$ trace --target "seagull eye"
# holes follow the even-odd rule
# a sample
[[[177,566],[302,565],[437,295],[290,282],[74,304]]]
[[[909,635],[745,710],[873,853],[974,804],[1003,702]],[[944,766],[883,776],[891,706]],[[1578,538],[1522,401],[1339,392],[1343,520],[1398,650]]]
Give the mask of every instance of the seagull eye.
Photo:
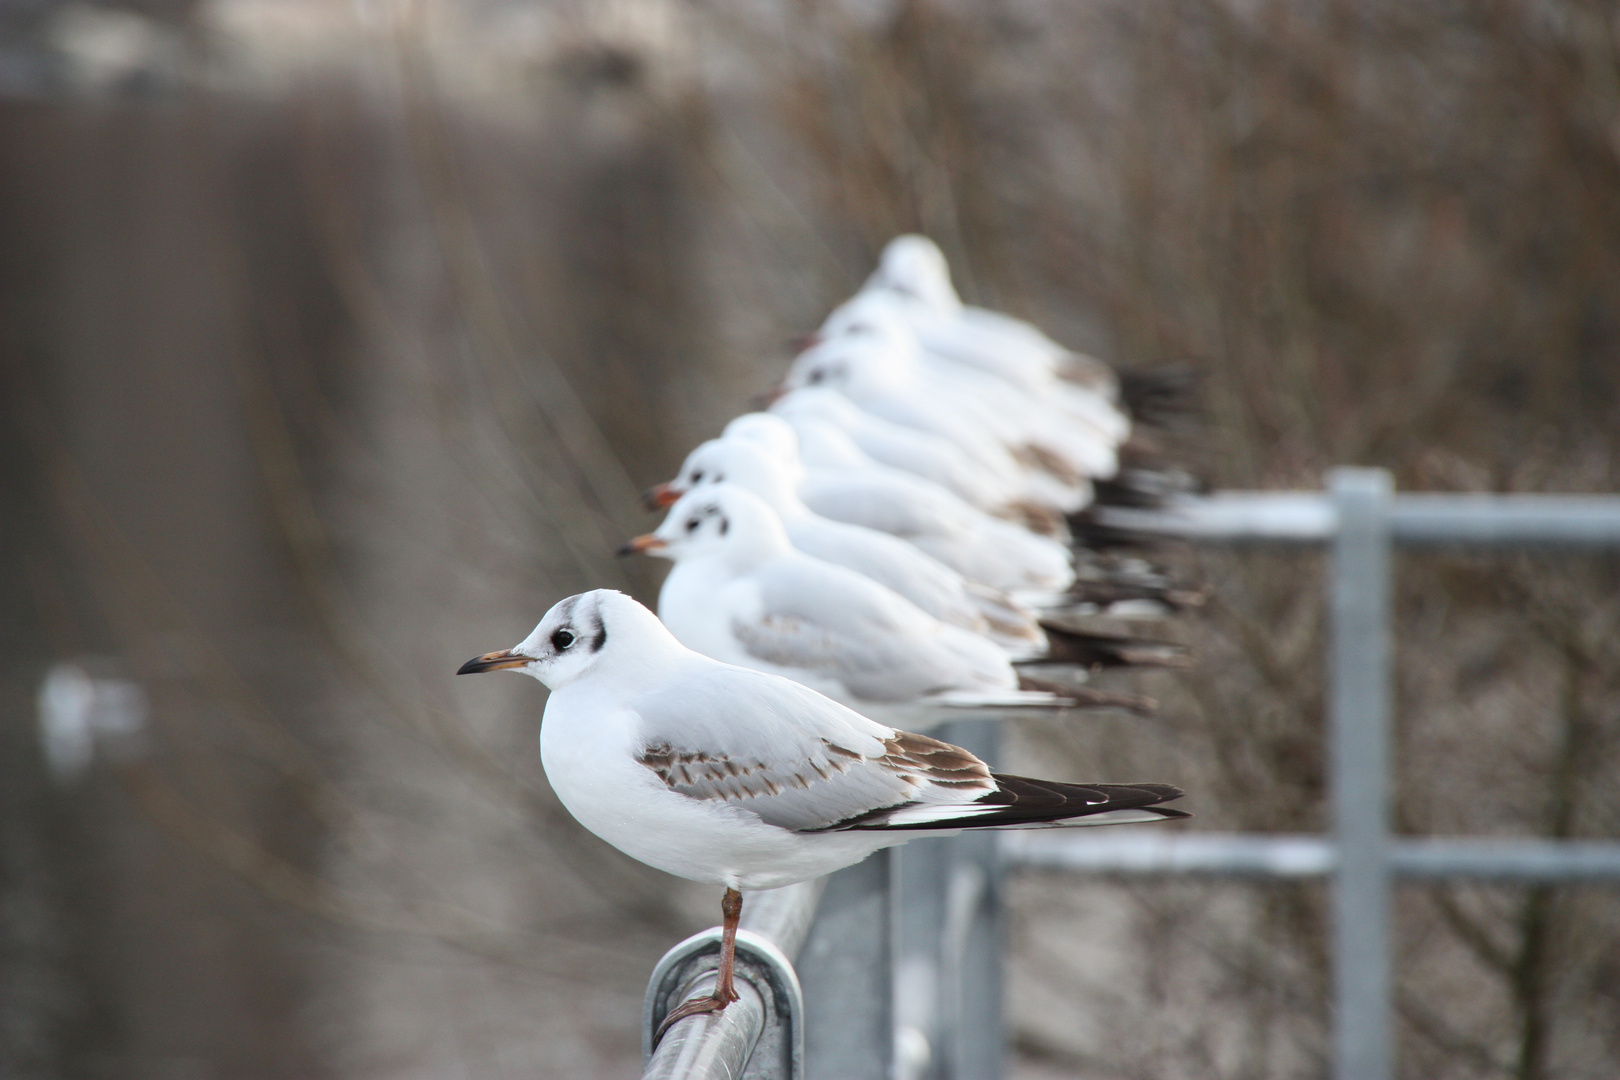
[[[701,522],[701,518],[695,517],[690,519],[686,524],[686,531],[689,533],[696,531]]]
[[[563,651],[569,648],[575,641],[575,635],[567,629],[560,629],[551,636],[551,642],[558,651]]]
[[[700,469],[693,472],[691,476],[691,481],[694,485],[700,483],[703,479],[704,475],[704,471]]]
[[[809,374],[808,381],[810,385],[818,385],[824,380],[825,374],[821,369],[815,369]]]

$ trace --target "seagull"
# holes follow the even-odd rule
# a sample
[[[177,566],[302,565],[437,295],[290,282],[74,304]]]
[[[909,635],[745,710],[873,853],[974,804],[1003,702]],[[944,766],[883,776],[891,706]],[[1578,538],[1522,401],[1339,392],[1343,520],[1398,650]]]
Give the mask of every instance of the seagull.
[[[829,544],[827,524],[844,529],[839,542],[854,542],[847,530],[859,526],[863,532],[895,539],[951,569],[967,581],[1017,597],[1021,592],[1040,599],[1059,593],[1075,580],[1072,558],[1067,546],[976,510],[938,488],[922,488],[903,473],[850,474],[848,484],[807,483],[797,460],[753,438],[723,438],[706,441],[688,455],[675,479],[648,492],[648,503],[664,506],[693,486],[722,479],[743,485],[770,503],[784,520],[795,545],[808,553],[849,566],[845,553]],[[853,500],[840,497],[854,485],[880,488],[875,496]],[[848,520],[834,521],[833,514],[847,514]]]
[[[1007,479],[1009,496],[1027,498],[1069,513],[1082,508],[1092,500],[1092,488],[1083,476],[1054,474],[1032,457],[1019,458],[1007,439],[1006,420],[917,373],[914,362],[903,355],[918,350],[913,333],[890,319],[862,323],[839,335],[818,341],[797,355],[775,393],[782,393],[806,387],[823,387],[837,391],[864,411],[887,421],[934,435],[955,445],[974,462]]]
[[[855,572],[796,550],[771,505],[737,484],[705,484],[679,499],[657,531],[630,540],[621,551],[668,558],[676,564],[663,583],[658,602],[659,617],[682,644],[714,659],[789,677],[838,701],[865,710],[891,710],[918,705],[1066,707],[1076,702],[1044,690],[1023,690],[1007,653],[987,638],[937,620],[891,590]]]
[[[1008,564],[1048,576],[1047,589],[1073,579],[1073,555],[1066,545],[1067,524],[1059,517],[1050,526],[1058,535],[1037,535],[1020,524],[985,513],[935,483],[900,470],[877,465],[829,464],[811,467],[803,459],[795,427],[770,413],[749,413],[731,420],[721,437],[750,439],[775,458],[792,482],[797,495],[812,512],[835,521],[862,526],[903,538],[973,580],[1001,582],[1002,588],[1031,588],[1035,583],[1027,579],[1011,585],[1002,577]],[[671,487],[682,489],[687,476],[678,475]]]
[[[735,937],[745,890],[772,889],[822,876],[917,836],[952,835],[963,829],[1097,825],[1185,818],[1189,814],[1160,805],[1183,794],[1168,784],[1073,784],[998,774],[965,749],[878,723],[788,679],[718,662],[684,647],[644,606],[616,591],[598,590],[564,599],[517,646],[469,659],[458,675],[510,669],[531,675],[550,688],[539,737],[543,767],[560,801],[583,826],[630,856],[675,876],[724,888],[721,960],[714,992],[671,1011],[656,1036],[687,1016],[721,1011],[738,998],[734,986]]]
[[[861,294],[880,294],[899,301],[925,350],[977,367],[1040,393],[1055,376],[1067,384],[1080,386],[1112,403],[1119,399],[1119,378],[1105,363],[1060,345],[1032,324],[999,312],[963,304],[952,283],[948,263],[935,242],[915,234],[898,236],[886,246],[878,266],[862,287]],[[828,334],[836,330],[836,314],[822,328]]]
[[[850,569],[884,585],[941,621],[977,632],[985,632],[1012,648],[1041,649],[1043,638],[1024,610],[995,587],[967,580],[965,576],[905,540],[866,527],[833,521],[812,512],[795,493],[793,476],[778,458],[740,439],[716,439],[705,442],[687,456],[676,481],[656,486],[645,494],[647,505],[653,509],[669,507],[691,486],[722,480],[743,486],[766,501],[781,519],[793,546],[802,552]],[[1047,579],[1030,577],[1004,565],[993,569],[1014,586],[1041,589],[1053,587]]]
[[[1020,343],[1006,340],[973,341],[984,336],[983,329],[955,317],[923,309],[888,290],[864,289],[829,314],[814,337],[824,341],[858,330],[872,320],[895,321],[904,324],[918,348],[917,356],[924,367],[948,379],[966,379],[1005,402],[1011,393],[1041,411],[1057,411],[1117,442],[1129,436],[1131,421],[1118,404],[1117,376],[1107,366],[1092,360],[1108,377],[1084,385],[1059,377],[1055,370],[1015,370],[1004,363],[1009,354],[1017,355]],[[1044,338],[1064,355],[1072,355]]]
[[[836,449],[819,461],[812,462],[811,448],[827,446],[821,434],[829,429],[838,431],[868,460],[932,480],[976,507],[993,513],[1018,499],[1021,475],[1013,468],[1005,476],[978,462],[942,436],[889,421],[861,409],[843,395],[827,387],[805,387],[781,393],[768,406],[769,411],[789,421],[799,435],[807,464],[854,464],[846,449]]]
[[[865,294],[847,303],[833,318],[852,312],[836,334],[828,333],[794,360],[783,386],[825,385],[844,393],[863,408],[915,425],[920,406],[933,413],[945,413],[957,431],[968,430],[993,438],[1018,459],[1030,461],[1070,484],[1113,476],[1118,467],[1116,447],[1129,432],[1129,420],[1104,401],[1071,386],[1069,395],[1056,393],[1057,379],[1049,392],[1037,395],[985,371],[944,359],[929,360],[909,323],[882,294]]]

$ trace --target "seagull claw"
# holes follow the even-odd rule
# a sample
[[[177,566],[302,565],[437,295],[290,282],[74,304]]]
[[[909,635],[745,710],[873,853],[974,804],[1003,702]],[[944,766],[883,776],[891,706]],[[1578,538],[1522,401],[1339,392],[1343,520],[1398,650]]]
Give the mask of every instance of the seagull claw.
[[[728,995],[722,995],[718,989],[714,994],[686,1001],[666,1015],[654,1034],[653,1043],[655,1047],[670,1027],[679,1021],[695,1015],[721,1012],[732,1002],[738,1000],[739,996],[733,988]]]

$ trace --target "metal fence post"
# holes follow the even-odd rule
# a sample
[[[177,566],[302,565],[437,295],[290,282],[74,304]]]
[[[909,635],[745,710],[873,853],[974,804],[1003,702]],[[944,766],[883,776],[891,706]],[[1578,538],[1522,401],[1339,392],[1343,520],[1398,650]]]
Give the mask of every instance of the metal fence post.
[[[806,1073],[808,1080],[892,1080],[892,989],[891,985],[888,853],[882,852],[830,876],[813,924],[798,957],[797,968],[806,1001]]]
[[[1390,1080],[1392,1069],[1389,817],[1390,716],[1392,699],[1390,634],[1392,478],[1385,470],[1345,468],[1330,472],[1329,489],[1338,517],[1331,568],[1330,779],[1338,863],[1334,881],[1335,1077],[1339,1080]]]
[[[945,892],[941,948],[942,990],[940,1046],[948,1080],[1000,1080],[1006,1052],[1002,962],[1004,941],[1002,868],[998,832],[969,832],[951,841]],[[969,749],[995,768],[999,764],[1000,722],[983,720],[954,723],[947,739]]]
[[[970,833],[950,838],[921,838],[889,851],[894,1044],[892,1080],[999,1080],[1003,1055],[999,849],[996,834]],[[966,719],[945,723],[935,735],[968,749],[993,764],[998,741],[998,720]]]

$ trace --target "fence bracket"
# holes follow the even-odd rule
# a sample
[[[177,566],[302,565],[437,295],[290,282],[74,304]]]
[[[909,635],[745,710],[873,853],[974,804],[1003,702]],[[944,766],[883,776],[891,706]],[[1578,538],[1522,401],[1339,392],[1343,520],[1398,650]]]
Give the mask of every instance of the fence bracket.
[[[804,994],[792,962],[776,944],[761,934],[741,928],[736,934],[736,978],[745,997],[714,1017],[695,1017],[675,1025],[660,1044],[683,1040],[682,1057],[687,1046],[698,1052],[727,1054],[726,1042],[742,1039],[753,1051],[742,1051],[747,1067],[741,1076],[769,1077],[773,1080],[804,1080]],[[644,1001],[642,1035],[644,1065],[653,1058],[653,1034],[671,1010],[699,989],[707,993],[717,970],[721,939],[721,928],[713,927],[681,941],[666,953],[652,972]],[[708,1029],[729,1026],[732,1030],[709,1036]],[[758,1004],[748,1000],[757,994]]]

